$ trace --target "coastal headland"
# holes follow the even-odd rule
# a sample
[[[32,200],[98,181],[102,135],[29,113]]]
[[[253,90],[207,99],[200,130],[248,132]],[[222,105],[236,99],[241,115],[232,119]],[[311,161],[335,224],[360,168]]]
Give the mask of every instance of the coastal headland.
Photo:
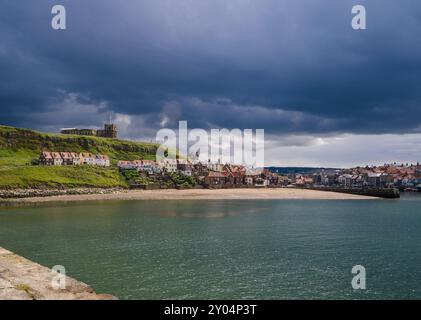
[[[182,158],[156,161],[156,144],[88,136],[41,133],[32,130],[0,126],[0,204],[63,201],[109,200],[136,200],[229,199],[367,199],[371,197],[390,198],[399,198],[399,192],[390,187],[391,175],[384,173],[361,173],[354,176],[332,168],[324,173],[300,174],[283,174],[276,170],[258,170],[241,165],[215,163],[210,161],[203,163]]]

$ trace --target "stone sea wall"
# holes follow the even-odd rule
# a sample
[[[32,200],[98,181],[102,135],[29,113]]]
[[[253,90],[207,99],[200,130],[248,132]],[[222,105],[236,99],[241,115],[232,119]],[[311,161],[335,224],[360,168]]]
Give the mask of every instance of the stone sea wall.
[[[96,188],[77,188],[75,189],[20,189],[0,190],[0,199],[22,198],[37,197],[43,197],[63,195],[73,195],[96,194],[110,194],[122,192],[125,189],[119,188],[110,188],[106,189]]]
[[[64,289],[54,290],[52,283],[53,277],[58,275],[52,272],[49,268],[42,266],[0,247],[0,300],[115,300],[115,296],[104,294],[96,294],[89,285],[66,276]]]

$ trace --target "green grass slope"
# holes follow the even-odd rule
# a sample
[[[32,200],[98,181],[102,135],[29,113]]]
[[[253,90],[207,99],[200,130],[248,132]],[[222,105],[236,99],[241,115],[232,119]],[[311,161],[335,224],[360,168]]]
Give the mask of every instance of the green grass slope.
[[[120,175],[115,165],[118,160],[150,159],[154,159],[157,148],[156,144],[136,142],[123,140],[92,137],[42,133],[31,130],[4,126],[0,126],[0,188],[19,188],[42,187],[51,188],[62,187],[66,188],[79,187],[127,187],[127,182]],[[109,156],[112,164],[112,168],[103,168],[87,166],[78,166],[44,167],[32,165],[33,160],[37,159],[42,150],[55,151],[87,152],[105,154]]]
[[[39,167],[33,166],[25,166],[23,167],[9,167],[5,168],[0,167],[0,189],[12,189],[19,188],[23,189],[30,188],[78,188],[85,187],[98,188],[127,187],[127,183],[120,174],[117,168],[103,168],[87,166],[78,166],[74,167],[68,166]]]

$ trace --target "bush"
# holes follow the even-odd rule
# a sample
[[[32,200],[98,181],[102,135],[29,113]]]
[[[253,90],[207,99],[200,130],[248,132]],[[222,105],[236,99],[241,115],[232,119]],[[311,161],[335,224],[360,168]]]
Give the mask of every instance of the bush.
[[[133,169],[128,169],[126,170],[122,170],[122,174],[126,180],[134,180],[140,177],[140,176],[137,170]]]
[[[181,173],[177,172],[178,173],[173,173],[169,174],[169,176],[174,184],[177,186],[182,186],[184,187],[193,186],[193,187],[197,185],[197,181],[193,177],[185,175]]]

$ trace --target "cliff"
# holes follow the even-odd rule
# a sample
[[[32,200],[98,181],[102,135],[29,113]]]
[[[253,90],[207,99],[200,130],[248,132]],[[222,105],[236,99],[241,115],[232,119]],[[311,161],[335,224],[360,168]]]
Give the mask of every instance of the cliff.
[[[23,129],[5,126],[0,126],[0,189],[31,188],[103,188],[128,187],[127,182],[119,173],[115,165],[118,160],[153,159],[158,146],[155,144],[123,140],[94,137],[43,133],[27,129]],[[87,152],[98,154],[104,154],[110,157],[112,166],[108,168],[103,168],[84,166],[72,167],[68,166],[44,167],[33,165],[42,150],[56,151]]]

